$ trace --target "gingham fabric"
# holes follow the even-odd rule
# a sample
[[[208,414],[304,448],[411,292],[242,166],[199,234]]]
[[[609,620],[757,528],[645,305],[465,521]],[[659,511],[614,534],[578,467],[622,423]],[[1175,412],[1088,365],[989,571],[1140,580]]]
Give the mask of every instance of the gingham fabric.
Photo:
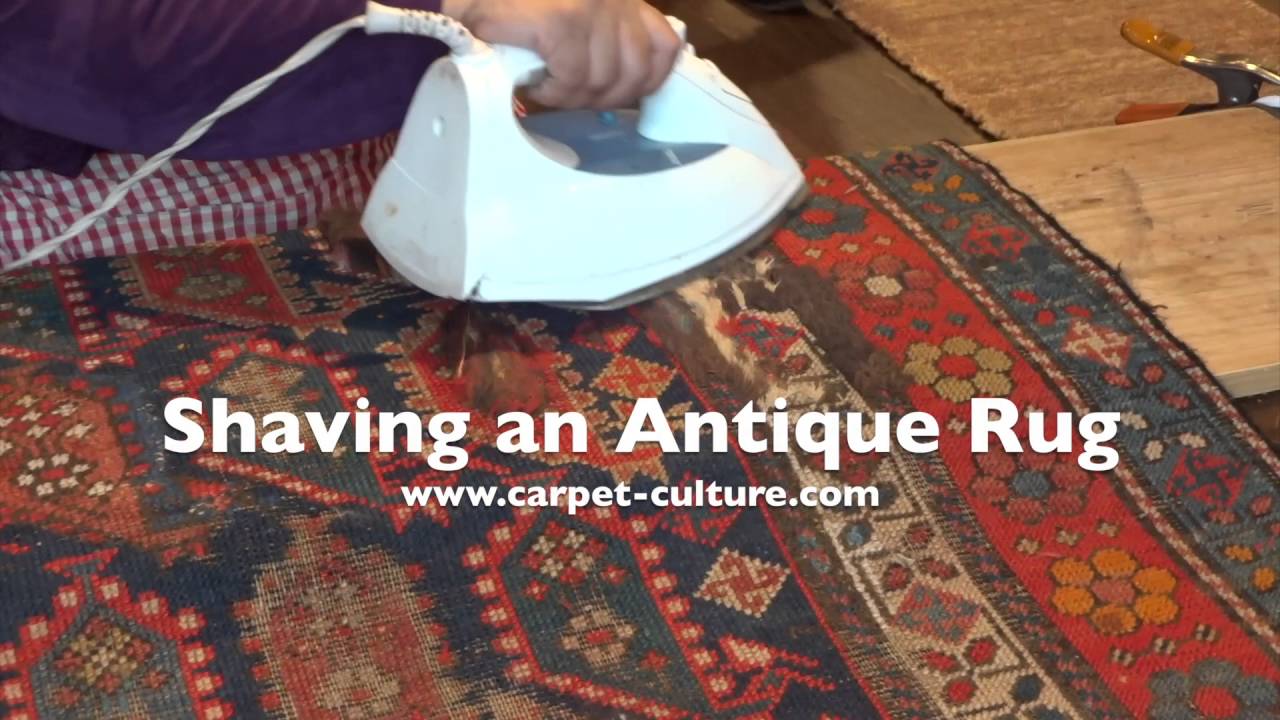
[[[228,162],[173,161],[134,188],[120,205],[80,236],[37,264],[59,263],[82,258],[115,255],[273,233],[312,224],[328,209],[361,207],[381,167],[394,151],[394,134],[339,148],[265,160]],[[43,171],[0,172],[0,271],[95,207],[115,185],[129,176],[145,159],[143,155],[98,153],[77,178],[67,178]]]

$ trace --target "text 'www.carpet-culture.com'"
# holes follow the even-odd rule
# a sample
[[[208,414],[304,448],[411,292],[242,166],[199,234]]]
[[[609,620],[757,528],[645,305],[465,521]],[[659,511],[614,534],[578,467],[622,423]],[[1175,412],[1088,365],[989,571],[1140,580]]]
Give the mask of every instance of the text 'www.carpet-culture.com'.
[[[794,496],[781,486],[722,486],[715,483],[698,480],[681,486],[659,486],[647,491],[637,490],[626,484],[589,488],[577,486],[517,486],[502,488],[495,486],[405,486],[401,488],[405,502],[412,507],[500,507],[537,508],[560,507],[572,515],[587,507],[626,507],[645,503],[658,508],[726,507],[730,508],[751,506],[825,508],[876,507],[880,503],[877,488],[868,486],[843,486],[803,487]]]

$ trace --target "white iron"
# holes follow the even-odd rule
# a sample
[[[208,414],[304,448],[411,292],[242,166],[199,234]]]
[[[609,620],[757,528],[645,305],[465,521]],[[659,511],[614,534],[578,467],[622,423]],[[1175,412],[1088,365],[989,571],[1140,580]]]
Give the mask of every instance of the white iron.
[[[566,111],[535,114],[521,121],[512,111],[514,89],[535,81],[545,68],[542,59],[526,49],[476,42],[466,53],[455,52],[432,65],[417,90],[392,159],[382,171],[364,211],[362,227],[386,260],[406,279],[432,293],[456,299],[489,302],[527,301],[602,309],[621,306],[649,297],[764,236],[806,188],[800,167],[746,94],[686,44],[670,77],[660,89],[641,103],[639,112]],[[371,5],[368,32],[379,32]],[[684,24],[671,17],[672,26],[684,38]]]
[[[430,66],[412,102],[394,155],[379,177],[363,214],[363,229],[392,266],[409,281],[433,293],[454,299],[493,302],[531,301],[596,309],[619,307],[650,297],[708,269],[708,264],[749,249],[765,237],[805,195],[801,168],[745,94],[686,43],[670,77],[635,113],[553,112],[518,120],[512,110],[515,88],[535,81],[546,66],[536,54],[520,48],[484,45],[453,19],[437,13],[367,3],[366,13],[323,31],[274,70],[237,91],[163,151],[147,159],[131,176],[110,190],[98,206],[8,266],[11,271],[47,257],[125,199],[132,188],[200,138],[220,118],[255,99],[281,77],[305,65],[349,32],[417,34],[445,41],[452,53]],[[672,25],[684,39],[684,24],[671,17]]]

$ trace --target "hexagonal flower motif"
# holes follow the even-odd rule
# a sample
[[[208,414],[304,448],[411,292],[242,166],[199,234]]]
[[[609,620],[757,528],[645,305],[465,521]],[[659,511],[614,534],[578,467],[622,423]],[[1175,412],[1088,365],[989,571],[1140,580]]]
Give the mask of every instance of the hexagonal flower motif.
[[[907,351],[907,361],[903,368],[917,383],[930,386],[943,398],[958,404],[967,402],[974,397],[1004,397],[1012,391],[1013,385],[1009,373],[1013,362],[1007,354],[997,349],[981,345],[970,337],[956,336],[947,339],[940,346],[922,342],[912,344]]]
[[[1171,597],[1177,580],[1167,569],[1153,566],[1140,567],[1138,562],[1126,549],[1108,548],[1094,552],[1088,563],[1076,558],[1062,558],[1053,563],[1049,570],[1057,586],[1051,598],[1054,607],[1066,615],[1088,618],[1096,630],[1103,635],[1117,636],[1130,634],[1143,624],[1164,625],[1176,619],[1180,608]]]
[[[899,313],[903,308],[924,309],[932,308],[938,302],[933,290],[938,281],[929,271],[912,267],[894,255],[880,254],[866,263],[848,263],[836,267],[836,282],[843,295],[863,307],[882,314],[891,315]]]
[[[827,241],[835,234],[850,235],[862,232],[866,226],[866,209],[853,203],[822,195],[815,195],[809,199],[797,222],[792,223],[787,227],[798,236],[806,240],[815,241]]]
[[[1223,659],[1210,658],[1198,661],[1189,672],[1166,670],[1153,674],[1147,682],[1153,697],[1149,716],[1166,720],[1198,720],[1202,718],[1231,718],[1235,720],[1269,720],[1276,717],[1280,704],[1280,685],[1265,677],[1248,674],[1234,663]]]
[[[1091,476],[1069,457],[1028,451],[1013,456],[998,447],[989,452],[975,456],[979,471],[970,489],[974,495],[999,507],[1006,516],[1032,526],[1050,516],[1070,517],[1077,514],[1085,507],[1087,491],[1091,483]]]

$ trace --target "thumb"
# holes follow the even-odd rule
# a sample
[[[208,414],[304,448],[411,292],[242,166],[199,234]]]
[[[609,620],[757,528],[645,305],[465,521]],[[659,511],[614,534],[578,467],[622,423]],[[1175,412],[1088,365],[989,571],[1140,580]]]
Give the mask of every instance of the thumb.
[[[483,0],[442,0],[441,13],[459,21],[478,38],[486,42],[517,46],[539,51],[538,43],[539,39],[538,24],[523,16],[518,7],[514,11],[510,8],[496,10],[492,7],[494,3]]]

